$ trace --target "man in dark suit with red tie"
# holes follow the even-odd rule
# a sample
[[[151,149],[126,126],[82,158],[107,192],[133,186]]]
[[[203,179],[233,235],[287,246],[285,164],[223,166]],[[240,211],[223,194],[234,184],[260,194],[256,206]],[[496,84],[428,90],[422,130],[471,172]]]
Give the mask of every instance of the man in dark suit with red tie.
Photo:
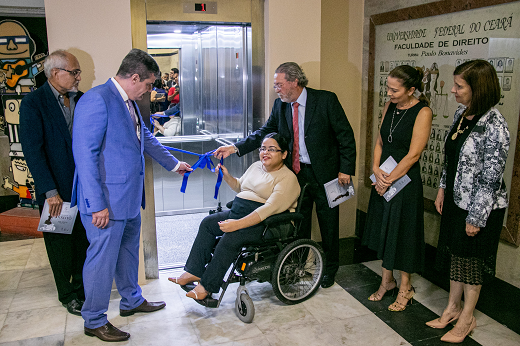
[[[240,156],[257,149],[266,135],[272,132],[278,132],[290,141],[292,160],[292,169],[296,173],[301,186],[308,184],[301,211],[304,216],[301,228],[301,236],[307,238],[311,237],[312,209],[315,202],[322,239],[322,243],[326,258],[326,269],[320,286],[327,288],[334,284],[334,278],[339,266],[339,207],[329,208],[323,184],[337,178],[342,185],[350,183],[351,177],[355,172],[356,149],[354,134],[344,111],[336,95],[332,92],[307,88],[308,80],[299,65],[293,62],[286,62],[277,68],[274,75],[274,88],[279,97],[274,103],[269,119],[262,127],[243,140],[231,146],[220,147],[214,154],[218,157],[226,157],[235,152]]]

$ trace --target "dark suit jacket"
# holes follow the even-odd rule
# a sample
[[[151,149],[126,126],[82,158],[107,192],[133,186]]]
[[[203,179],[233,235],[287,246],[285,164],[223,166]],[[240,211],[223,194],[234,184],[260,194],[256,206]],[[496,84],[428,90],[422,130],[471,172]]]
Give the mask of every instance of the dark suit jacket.
[[[355,174],[356,149],[353,131],[344,111],[336,95],[328,91],[307,88],[307,100],[305,114],[305,123],[304,128],[305,142],[310,158],[313,170],[318,181],[322,184],[337,178],[339,172],[351,175]],[[262,127],[236,145],[241,156],[259,147],[264,137],[271,132],[276,132],[287,138],[291,149],[293,140],[292,116],[291,105],[282,101],[278,98],[274,103],[270,117]]]
[[[75,167],[72,151],[72,138],[70,134],[62,111],[47,81],[43,86],[25,96],[22,100],[20,108],[20,139],[24,156],[35,183],[37,202],[42,206],[46,200],[45,193],[56,188],[63,201],[70,201],[72,190]],[[75,98],[76,104],[83,93],[79,92]]]

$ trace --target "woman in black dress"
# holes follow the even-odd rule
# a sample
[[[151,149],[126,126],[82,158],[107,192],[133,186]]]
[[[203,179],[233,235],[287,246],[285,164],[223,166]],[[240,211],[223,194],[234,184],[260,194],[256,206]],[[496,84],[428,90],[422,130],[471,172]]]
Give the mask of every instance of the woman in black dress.
[[[424,238],[423,191],[420,171],[419,158],[429,138],[432,121],[432,112],[422,94],[419,101],[414,95],[415,90],[421,92],[423,75],[422,71],[407,65],[401,65],[392,70],[387,78],[387,92],[391,100],[386,103],[380,132],[375,146],[373,168],[375,179],[374,188],[372,189],[362,243],[372,249],[378,251],[378,258],[382,260],[382,282],[378,290],[367,299],[374,301],[380,301],[387,291],[395,289],[397,284],[393,276],[393,270],[398,269],[401,273],[400,289],[396,301],[387,308],[392,311],[403,311],[412,298],[415,292],[410,280],[411,273],[421,270],[424,259]],[[394,182],[407,174],[411,181],[388,202],[383,196]],[[391,155],[398,165],[390,172],[383,171],[380,166]]]
[[[461,106],[456,110],[453,123],[445,142],[445,161],[441,177],[440,186],[435,203],[437,211],[442,215],[439,239],[437,250],[437,265],[439,269],[446,267],[450,269],[450,285],[449,302],[441,317],[426,324],[433,328],[443,328],[453,321],[458,320],[454,328],[440,339],[445,342],[460,343],[476,326],[476,320],[473,314],[480,292],[482,283],[494,276],[498,244],[506,208],[508,204],[507,193],[503,177],[510,141],[510,137],[505,119],[494,106],[500,101],[500,85],[494,68],[485,60],[472,60],[459,65],[454,72],[454,85],[451,91]],[[460,300],[464,293],[464,307]]]

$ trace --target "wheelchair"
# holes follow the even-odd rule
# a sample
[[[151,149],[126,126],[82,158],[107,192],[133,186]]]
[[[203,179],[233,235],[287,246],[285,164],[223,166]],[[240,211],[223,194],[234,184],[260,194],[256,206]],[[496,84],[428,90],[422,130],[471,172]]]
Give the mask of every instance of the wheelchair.
[[[245,323],[252,323],[255,312],[254,304],[245,286],[247,281],[270,282],[276,297],[282,302],[289,305],[300,303],[312,297],[318,289],[324,272],[325,264],[325,258],[321,246],[309,239],[303,239],[298,236],[303,216],[300,212],[301,203],[307,186],[303,186],[295,213],[287,212],[270,216],[263,221],[265,227],[262,237],[262,242],[243,246],[232,266],[231,270],[221,286],[220,296],[216,298],[207,298],[204,306],[212,308],[218,308],[229,285],[236,282],[240,283],[236,293],[235,308],[238,318]],[[186,291],[193,289],[194,285],[190,284],[181,287]],[[227,203],[226,207],[231,209],[232,201]]]

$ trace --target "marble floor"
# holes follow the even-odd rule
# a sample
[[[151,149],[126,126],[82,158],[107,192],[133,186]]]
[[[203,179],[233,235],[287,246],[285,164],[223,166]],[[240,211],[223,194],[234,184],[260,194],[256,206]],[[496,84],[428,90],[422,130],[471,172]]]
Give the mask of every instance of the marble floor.
[[[378,288],[380,261],[341,266],[335,285],[328,289],[320,289],[316,295],[307,301],[297,305],[285,305],[276,299],[269,283],[248,283],[248,290],[254,301],[256,313],[253,323],[244,325],[235,315],[234,306],[236,284],[230,286],[219,309],[206,309],[185,296],[183,290],[166,280],[173,273],[161,272],[159,280],[153,280],[142,286],[144,295],[149,300],[165,300],[167,305],[166,309],[150,314],[138,314],[128,317],[120,317],[118,313],[118,293],[114,289],[108,313],[109,320],[118,327],[131,333],[131,339],[119,344],[134,345],[253,345],[257,346],[278,345],[385,345],[440,345],[439,337],[446,331],[433,330],[424,326],[424,322],[440,313],[447,300],[447,293],[418,275],[413,278],[417,292],[416,297],[417,302],[401,313],[390,313],[385,309],[394,299],[388,296],[380,303],[367,302],[366,293]],[[83,319],[67,313],[57,299],[57,294],[42,239],[27,239],[0,243],[0,345],[102,345],[101,340],[83,335]],[[464,345],[502,346],[520,345],[520,336],[482,313],[476,312],[478,324],[471,339],[467,338]]]

